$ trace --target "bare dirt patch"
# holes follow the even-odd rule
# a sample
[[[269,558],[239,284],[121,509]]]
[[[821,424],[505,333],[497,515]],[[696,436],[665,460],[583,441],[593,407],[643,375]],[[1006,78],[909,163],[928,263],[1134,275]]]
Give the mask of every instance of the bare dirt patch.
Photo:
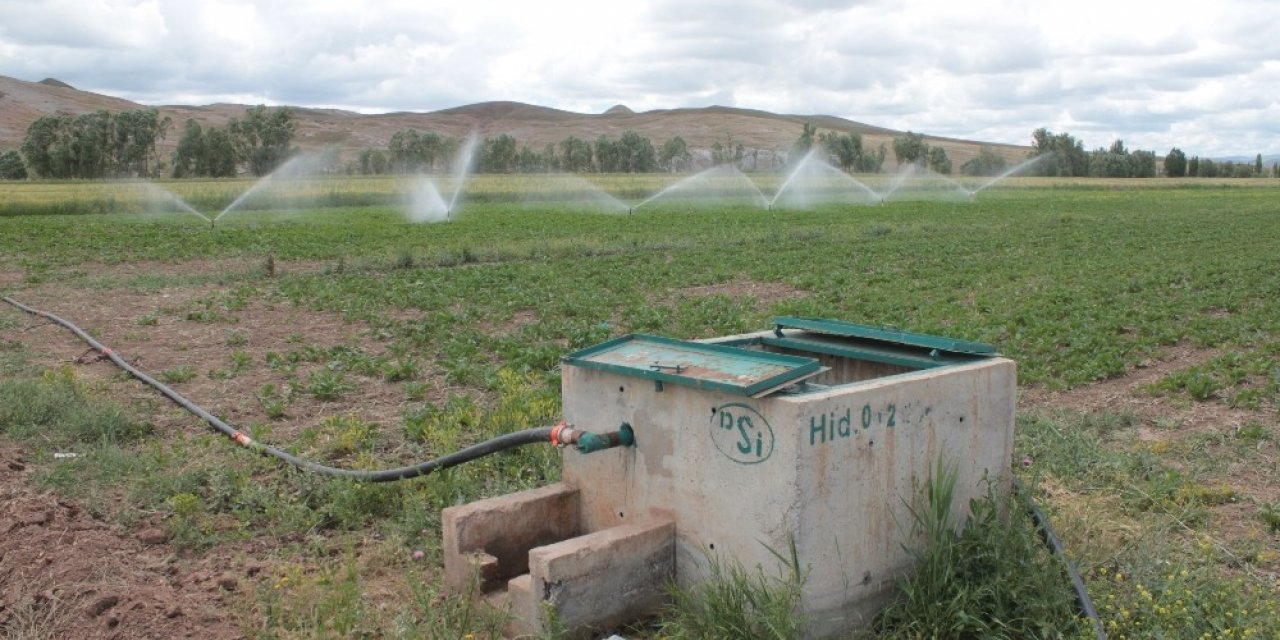
[[[29,487],[26,478],[32,465],[22,450],[0,442],[0,634],[6,637],[114,639],[119,638],[194,638],[229,639],[243,637],[223,600],[228,583],[199,583],[186,576],[166,544],[155,538],[149,544],[97,519],[79,505]]]
[[[1257,516],[1258,505],[1277,503],[1280,499],[1280,486],[1274,474],[1277,464],[1277,440],[1280,436],[1280,422],[1274,412],[1234,408],[1219,400],[1196,402],[1188,398],[1153,395],[1145,389],[1171,373],[1203,364],[1223,352],[1216,349],[1196,349],[1184,344],[1168,348],[1163,358],[1133,369],[1129,375],[1064,391],[1052,391],[1041,388],[1020,388],[1019,409],[1032,412],[1066,410],[1088,413],[1112,412],[1133,414],[1138,421],[1131,437],[1154,449],[1168,450],[1172,447],[1194,450],[1193,458],[1199,460],[1226,459],[1220,470],[1196,475],[1195,482],[1202,485],[1227,485],[1238,494],[1236,501],[1210,507],[1213,523],[1206,531],[1220,541],[1254,541],[1259,547],[1273,550],[1246,561],[1253,571],[1275,576],[1280,568],[1280,556],[1274,553],[1274,534],[1269,534]],[[1248,424],[1263,425],[1269,436],[1251,443],[1237,439],[1237,430]],[[1188,471],[1186,461],[1172,457],[1166,459],[1173,467]],[[1241,446],[1251,446],[1252,450],[1241,450]]]
[[[269,268],[276,275],[292,273],[314,273],[321,272],[334,263],[317,260],[288,260],[272,259],[269,264],[265,255],[260,258],[247,258],[243,257],[210,259],[197,258],[179,262],[139,261],[116,263],[83,263],[70,270],[86,273],[99,278],[118,278],[123,279],[154,275],[175,276],[230,276],[255,273],[266,273]]]
[[[1024,410],[1038,411],[1064,409],[1093,413],[1107,412],[1130,413],[1139,419],[1138,438],[1145,440],[1163,440],[1173,435],[1196,432],[1232,430],[1253,422],[1265,424],[1274,423],[1275,417],[1271,413],[1231,407],[1220,401],[1194,402],[1184,398],[1153,395],[1145,389],[1173,372],[1203,364],[1223,352],[1217,349],[1197,349],[1184,344],[1168,348],[1162,358],[1134,368],[1128,375],[1064,391],[1054,391],[1033,387],[1020,389],[1019,407]]]
[[[342,371],[342,383],[349,388],[335,399],[321,400],[306,391],[311,374],[328,374],[325,362],[303,361],[290,368],[272,368],[267,361],[269,352],[284,357],[291,351],[323,352],[340,346],[370,358],[390,358],[385,344],[372,337],[369,326],[347,321],[338,314],[316,312],[284,302],[255,299],[233,310],[205,303],[221,295],[217,286],[171,288],[149,294],[115,291],[106,296],[88,296],[85,291],[60,285],[44,285],[22,292],[20,302],[72,321],[142,370],[240,429],[256,422],[270,427],[272,443],[283,444],[305,429],[334,416],[351,414],[382,426],[394,447],[407,397],[402,384],[386,382],[375,372]],[[65,329],[26,315],[28,324],[12,337],[29,345],[36,364],[52,368],[70,363],[80,375],[110,382],[119,372]],[[289,386],[295,388],[282,417],[270,418],[258,397],[267,384],[283,395]],[[423,362],[418,382],[426,385],[425,400],[440,400],[450,392],[442,375],[434,375]],[[166,372],[189,371],[189,380],[166,380]],[[151,391],[138,390],[137,397],[155,396]]]

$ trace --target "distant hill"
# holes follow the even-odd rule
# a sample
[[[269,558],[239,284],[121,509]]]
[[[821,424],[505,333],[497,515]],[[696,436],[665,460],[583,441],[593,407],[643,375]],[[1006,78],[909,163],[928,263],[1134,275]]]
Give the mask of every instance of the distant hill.
[[[1213,157],[1211,160],[1223,162],[1229,161],[1238,163],[1243,162],[1253,164],[1256,160],[1256,155],[1249,156],[1237,155],[1235,156]],[[1265,167],[1269,168],[1276,163],[1280,163],[1280,154],[1264,154],[1262,159]]]
[[[860,132],[867,147],[874,148],[882,142],[891,147],[892,139],[902,132],[827,115],[776,114],[764,111],[720,106],[655,110],[637,113],[620,103],[602,114],[585,114],[509,101],[492,101],[430,112],[400,112],[368,115],[343,110],[293,107],[298,123],[296,144],[306,151],[336,146],[350,159],[364,148],[385,148],[395,131],[412,128],[461,138],[474,131],[483,137],[505,133],[538,151],[571,135],[591,141],[602,135],[614,138],[631,129],[659,144],[679,134],[696,154],[706,156],[714,142],[740,144],[763,165],[776,155],[785,154],[800,133],[804,121],[812,122],[821,131]],[[116,111],[140,109],[153,106],[80,90],[53,78],[34,83],[0,75],[0,149],[20,147],[28,125],[41,116],[56,113],[78,114],[100,110]],[[192,118],[207,126],[224,126],[230,118],[241,116],[248,105],[216,104],[200,106],[166,105],[154,106],[174,123],[160,153],[168,157],[176,143],[183,122]],[[976,154],[985,142],[926,136],[928,144],[945,147],[956,168]],[[989,144],[1012,162],[1025,159],[1030,149],[1026,146]]]

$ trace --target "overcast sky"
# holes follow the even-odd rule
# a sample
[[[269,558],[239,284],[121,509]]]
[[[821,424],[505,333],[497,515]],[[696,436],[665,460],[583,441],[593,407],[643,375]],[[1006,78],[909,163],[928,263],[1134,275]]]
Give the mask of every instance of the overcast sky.
[[[85,89],[152,104],[258,103],[340,107],[364,112],[427,111],[490,100],[513,100],[582,112],[600,112],[619,102],[637,111],[718,104],[787,113],[835,115],[874,125],[985,141],[1029,144],[1031,130],[1042,126],[1076,135],[1091,149],[1122,137],[1128,147],[1167,152],[1172,145],[1196,155],[1279,153],[1280,145],[1280,3],[1273,0],[1006,0],[777,1],[761,0],[449,0],[256,0],[0,0],[0,74],[30,80],[54,77]]]

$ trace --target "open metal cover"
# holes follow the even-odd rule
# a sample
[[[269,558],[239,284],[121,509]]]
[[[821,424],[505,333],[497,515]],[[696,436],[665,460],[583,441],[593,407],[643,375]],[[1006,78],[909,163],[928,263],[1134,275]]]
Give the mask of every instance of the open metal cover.
[[[819,361],[813,358],[789,355],[640,334],[630,334],[565,356],[563,360],[566,364],[607,371],[651,380],[720,391],[746,396],[756,396],[803,379],[820,371]]]
[[[926,349],[944,354],[988,356],[996,355],[995,347],[982,343],[952,338],[838,321],[823,319],[783,316],[774,318],[774,323],[777,330],[785,328],[801,329],[809,332]]]

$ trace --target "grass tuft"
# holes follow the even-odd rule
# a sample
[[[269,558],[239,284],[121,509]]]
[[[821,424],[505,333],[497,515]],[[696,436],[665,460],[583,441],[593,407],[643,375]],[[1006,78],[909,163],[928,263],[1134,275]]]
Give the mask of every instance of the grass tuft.
[[[886,638],[1010,638],[1051,637],[1082,624],[1076,616],[1069,582],[1057,561],[1044,548],[1028,520],[1008,511],[1004,499],[989,485],[987,497],[969,501],[970,517],[961,529],[957,530],[953,510],[958,473],[954,466],[945,466],[940,460],[924,487],[921,501],[910,507],[912,544],[906,547],[916,561],[914,573],[898,582],[899,598],[878,615],[874,627],[879,637]]]
[[[734,562],[717,557],[710,558],[708,580],[687,590],[674,586],[668,591],[672,602],[665,608],[662,636],[674,640],[717,640],[723,638],[750,638],[764,640],[791,640],[802,636],[804,619],[798,612],[801,590],[805,581],[805,572],[801,569],[795,545],[793,540],[788,558],[773,552],[782,562],[780,575],[767,575],[761,566],[750,570]]]

